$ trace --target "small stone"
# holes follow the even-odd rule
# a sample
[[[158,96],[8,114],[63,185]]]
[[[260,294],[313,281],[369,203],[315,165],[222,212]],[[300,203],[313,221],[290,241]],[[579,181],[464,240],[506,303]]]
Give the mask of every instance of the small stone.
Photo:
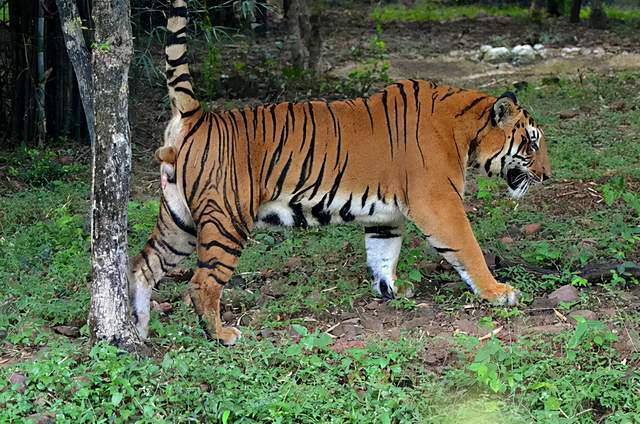
[[[535,61],[537,57],[536,51],[534,49],[531,45],[526,44],[524,45],[518,45],[513,48],[511,52],[514,62],[518,64],[527,64],[531,63]]]
[[[298,268],[302,265],[302,259],[298,257],[291,257],[287,260],[286,267],[291,270]]]
[[[534,334],[555,335],[571,329],[571,326],[567,324],[556,324],[552,325],[545,325],[530,327],[525,330],[526,333]]]
[[[159,303],[152,300],[151,304],[154,311],[165,314],[171,311],[172,311],[172,306],[170,303],[166,302]]]
[[[379,308],[380,302],[374,300],[365,305],[364,308],[368,310],[375,310]]]
[[[563,111],[558,114],[559,118],[562,119],[571,119],[577,117],[579,114],[579,112],[574,110],[570,110],[566,111]]]
[[[68,337],[70,337],[75,338],[80,336],[80,332],[78,327],[72,326],[57,326],[53,327],[53,329],[56,333],[64,335]]]
[[[556,303],[556,305],[562,302],[566,302],[567,303],[571,302],[575,302],[579,300],[579,293],[577,289],[573,286],[569,285],[565,285],[560,287],[551,293],[548,298]]]
[[[544,45],[538,43],[533,46],[534,50],[539,51],[543,49],[544,49]]]
[[[527,235],[533,235],[539,232],[540,232],[541,228],[542,228],[540,224],[534,223],[533,224],[529,224],[524,226],[523,229],[523,233]]]
[[[248,326],[252,324],[253,320],[253,319],[251,316],[247,315],[243,315],[240,319],[240,325],[243,326]]]
[[[234,321],[235,317],[234,313],[230,311],[227,311],[223,313],[222,317],[225,322],[229,323]]]
[[[26,390],[26,386],[25,382],[26,380],[26,376],[22,374],[18,373],[14,373],[9,377],[9,381],[12,386],[16,386],[15,390],[19,393],[24,393]]]
[[[422,261],[418,263],[418,268],[425,274],[431,274],[437,271],[439,266],[439,264],[425,260]]]
[[[611,110],[619,112],[624,111],[626,107],[626,104],[624,100],[620,100],[615,102],[614,102],[609,106]]]
[[[507,62],[507,61],[511,60],[512,55],[510,50],[505,47],[494,47],[486,51],[483,56],[483,60],[493,63]]]
[[[361,319],[361,323],[364,328],[371,331],[380,332],[383,330],[383,324],[381,320],[375,317],[370,317],[366,316],[368,317],[362,317]]]
[[[514,239],[512,237],[508,236],[503,236],[505,237],[500,238],[500,242],[505,245],[510,245],[514,243]]]
[[[597,316],[595,312],[588,310],[576,310],[569,313],[568,317],[571,321],[575,323],[576,321],[575,317],[580,316],[586,319],[587,320],[597,320]]]
[[[496,265],[497,258],[496,255],[495,255],[491,253],[484,253],[484,258],[487,265],[489,269],[494,269]]]
[[[395,327],[389,330],[388,331],[388,336],[391,340],[395,341],[399,340],[401,335],[400,329],[399,327]]]
[[[51,414],[33,414],[29,415],[26,417],[28,422],[35,424],[45,424],[54,423],[57,415],[49,413]]]
[[[334,344],[330,346],[330,349],[339,354],[342,354],[345,350],[350,349],[364,349],[366,346],[364,341],[353,341],[337,340]]]

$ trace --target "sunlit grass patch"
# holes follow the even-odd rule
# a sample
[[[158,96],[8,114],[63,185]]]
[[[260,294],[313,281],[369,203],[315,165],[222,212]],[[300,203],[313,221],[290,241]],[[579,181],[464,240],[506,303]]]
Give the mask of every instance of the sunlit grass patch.
[[[378,22],[414,22],[437,21],[445,21],[462,17],[471,18],[475,18],[480,15],[491,16],[508,16],[518,18],[524,18],[528,16],[528,9],[510,6],[500,7],[493,7],[476,5],[454,6],[444,6],[433,3],[429,1],[420,1],[410,8],[402,5],[390,5],[376,8],[372,13],[372,19]]]
[[[622,8],[611,6],[605,6],[605,13],[608,18],[616,20],[625,21],[631,21],[640,20],[640,8]],[[590,15],[591,11],[591,7],[586,7],[581,9],[580,16],[581,19],[588,19]]]

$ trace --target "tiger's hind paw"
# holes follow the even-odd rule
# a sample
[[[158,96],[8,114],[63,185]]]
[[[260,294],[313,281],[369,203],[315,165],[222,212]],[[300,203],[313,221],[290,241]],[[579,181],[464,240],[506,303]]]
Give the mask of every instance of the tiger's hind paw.
[[[241,339],[241,332],[237,328],[233,327],[223,327],[220,335],[215,336],[219,342],[225,346],[230,346],[235,345],[237,341]]]

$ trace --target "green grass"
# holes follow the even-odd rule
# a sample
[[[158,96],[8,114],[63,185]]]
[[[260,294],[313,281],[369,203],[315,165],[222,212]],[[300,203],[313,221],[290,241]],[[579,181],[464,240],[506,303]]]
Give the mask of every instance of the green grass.
[[[247,313],[253,320],[242,326],[243,338],[237,346],[227,349],[206,339],[191,307],[181,302],[185,284],[166,282],[157,295],[174,306],[170,316],[152,312],[150,354],[138,358],[101,344],[89,349],[86,322],[89,304],[89,236],[86,224],[89,189],[87,171],[69,172],[56,163],[56,153],[3,153],[20,192],[0,192],[0,422],[22,420],[33,414],[54,414],[59,422],[230,422],[547,423],[639,422],[640,418],[638,351],[620,349],[621,340],[638,333],[640,321],[626,299],[638,281],[618,276],[600,286],[584,286],[573,272],[588,262],[638,261],[640,242],[640,120],[638,116],[640,84],[638,72],[611,76],[586,75],[583,83],[565,78],[557,85],[535,85],[517,96],[542,124],[548,141],[554,176],[547,186],[516,204],[506,197],[504,182],[474,177],[476,187],[467,197],[479,210],[471,215],[473,229],[484,250],[506,259],[557,269],[559,274],[541,279],[515,266],[498,274],[524,292],[523,307],[506,309],[474,305],[470,316],[462,306],[474,300],[467,292],[433,287],[459,279],[452,272],[421,273],[420,262],[438,260],[414,226],[409,225],[399,267],[399,277],[414,284],[420,300],[395,300],[388,308],[408,321],[420,314],[419,302],[434,300],[439,324],[465,317],[476,320],[485,332],[502,326],[504,338],[480,341],[478,337],[450,332],[435,337],[414,331],[403,331],[398,341],[371,335],[343,352],[324,331],[330,325],[361,312],[372,299],[366,279],[362,230],[354,226],[255,233],[242,256],[236,279],[225,293],[225,304],[233,304],[237,318]],[[603,322],[587,320],[556,336],[527,335],[525,330],[536,317],[526,312],[533,300],[565,284],[578,285],[582,291],[578,302],[558,308],[565,315],[576,309],[612,308]],[[132,255],[141,247],[154,223],[158,201],[131,201],[129,238]],[[509,247],[498,240],[512,227],[531,223],[543,224],[540,233],[516,238]],[[588,183],[603,200],[599,203],[565,194]],[[72,340],[51,331],[55,325],[80,326],[81,337]],[[26,390],[21,394],[7,381],[14,372],[26,376]],[[559,119],[559,111],[580,110],[574,119]],[[444,355],[434,361],[431,354],[444,342]],[[623,98],[625,107],[611,107]]]
[[[494,7],[474,5],[456,6],[442,6],[426,0],[421,0],[413,6],[409,8],[401,5],[388,5],[374,9],[371,16],[374,21],[383,23],[388,22],[414,22],[445,21],[461,17],[474,18],[481,14],[488,16],[508,16],[518,18],[524,18],[528,17],[528,9],[510,6],[500,7]]]
[[[640,20],[640,9],[624,8],[615,7],[609,6],[605,6],[605,12],[608,18],[621,21],[635,21]],[[589,18],[591,11],[591,7],[586,7],[581,9],[580,18],[585,20]]]

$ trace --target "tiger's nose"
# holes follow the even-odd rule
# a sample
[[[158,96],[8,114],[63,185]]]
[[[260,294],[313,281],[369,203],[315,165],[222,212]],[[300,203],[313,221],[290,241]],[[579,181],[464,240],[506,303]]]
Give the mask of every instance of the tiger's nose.
[[[545,172],[542,173],[541,181],[543,182],[551,178],[551,177],[550,173],[549,173],[545,171]]]

